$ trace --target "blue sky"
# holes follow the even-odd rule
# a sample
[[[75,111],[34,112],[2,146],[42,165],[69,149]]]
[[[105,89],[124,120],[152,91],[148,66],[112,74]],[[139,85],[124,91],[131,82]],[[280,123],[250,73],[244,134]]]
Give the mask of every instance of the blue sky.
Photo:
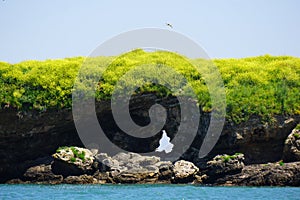
[[[290,55],[300,57],[300,0],[263,0],[251,0],[246,1],[238,0],[220,0],[202,1],[192,0],[188,1],[178,0],[153,0],[149,1],[135,0],[118,1],[114,0],[107,1],[85,0],[43,0],[39,1],[33,0],[0,0],[0,25],[1,29],[0,46],[0,60],[13,63],[19,62],[24,60],[58,58],[77,56],[88,56],[99,44],[120,33],[134,29],[147,27],[168,28],[164,23],[168,22],[175,26],[173,30],[188,36],[202,46],[211,58],[246,57],[268,54],[275,55]]]

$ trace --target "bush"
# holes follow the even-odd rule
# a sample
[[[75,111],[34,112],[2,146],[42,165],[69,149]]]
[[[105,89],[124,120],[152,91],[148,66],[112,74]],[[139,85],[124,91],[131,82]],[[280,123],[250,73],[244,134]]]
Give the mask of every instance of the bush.
[[[136,50],[120,56],[116,59],[112,57],[85,58],[81,57],[41,61],[27,61],[16,64],[0,62],[0,109],[11,107],[25,110],[32,109],[43,111],[50,108],[54,109],[71,108],[73,86],[79,70],[84,61],[90,67],[88,71],[83,73],[80,79],[88,80],[92,77],[97,77],[99,73],[103,73],[101,78],[97,84],[96,99],[100,101],[106,99],[110,99],[115,86],[121,77],[131,69],[147,64],[152,64],[159,67],[164,65],[168,66],[185,77],[188,83],[182,82],[174,75],[164,72],[163,68],[156,74],[164,76],[169,80],[175,80],[173,84],[182,86],[182,90],[187,89],[186,85],[190,85],[196,93],[199,105],[205,113],[212,110],[210,97],[203,74],[197,72],[194,66],[201,66],[204,73],[209,73],[210,68],[206,61],[202,59],[189,60],[174,53],[160,51],[154,52],[145,52],[141,50]],[[289,115],[300,114],[299,90],[300,86],[300,58],[285,56],[265,56],[237,59],[214,59],[214,63],[218,68],[224,81],[227,107],[227,119],[233,122],[238,123],[245,121],[252,115],[256,115],[267,121],[277,114]],[[140,85],[136,93],[154,92],[161,96],[178,95],[173,93],[165,87],[148,82],[144,79],[139,77],[140,72],[146,77],[156,72],[150,69],[137,71],[133,74],[135,78],[129,81],[119,81],[124,86]],[[86,85],[78,85],[76,90],[86,90]],[[109,62],[110,64],[105,72],[104,68]]]

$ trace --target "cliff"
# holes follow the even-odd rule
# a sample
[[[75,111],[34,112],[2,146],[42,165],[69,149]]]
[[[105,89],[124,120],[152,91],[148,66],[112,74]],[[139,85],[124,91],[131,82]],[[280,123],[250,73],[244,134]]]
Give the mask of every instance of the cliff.
[[[10,108],[0,109],[0,182],[4,182],[10,179],[20,177],[28,168],[39,164],[52,162],[48,155],[52,155],[58,147],[63,146],[84,146],[83,145],[76,131],[72,115],[72,111],[68,109],[38,111],[32,110],[22,111]],[[200,119],[198,133],[189,149],[182,155],[181,159],[191,161],[199,166],[218,154],[231,154],[238,152],[245,154],[245,164],[274,162],[282,159],[285,140],[300,120],[300,115],[288,116],[275,116],[272,122],[268,123],[262,122],[259,116],[251,116],[250,119],[239,124],[235,124],[226,120],[221,136],[216,145],[209,155],[203,159],[198,159],[198,152],[210,121],[210,114],[202,112]],[[150,151],[154,151],[159,145],[159,141],[162,135],[161,132],[150,138],[146,139],[134,139],[123,133],[114,122],[108,101],[97,102],[96,109],[98,119],[108,138],[123,148],[132,151],[139,153]],[[168,114],[166,123],[164,127],[170,138],[172,139],[176,133],[180,120],[180,107],[178,101],[175,97],[160,98],[153,94],[146,94],[132,98],[130,106],[130,113],[134,121],[141,125],[149,124],[149,117],[148,110],[154,103],[158,103],[162,105],[166,108]]]

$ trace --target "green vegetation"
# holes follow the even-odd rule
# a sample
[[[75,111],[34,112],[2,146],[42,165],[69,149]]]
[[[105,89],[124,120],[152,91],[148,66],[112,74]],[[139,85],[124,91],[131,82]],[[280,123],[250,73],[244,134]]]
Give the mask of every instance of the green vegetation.
[[[295,131],[297,132],[293,133],[293,135],[296,139],[300,139],[300,132],[299,131]],[[295,127],[295,130],[300,130],[300,124],[296,124],[298,125]]]
[[[79,151],[79,150],[74,147],[70,147],[73,153],[75,158],[79,158],[80,159],[84,162],[85,162],[85,152],[84,151],[80,152]]]
[[[281,166],[285,165],[284,164],[283,160],[281,160],[277,163]]]
[[[293,135],[296,139],[300,139],[300,134],[298,133],[294,133]]]
[[[225,163],[229,162],[229,161],[234,159],[239,155],[241,155],[241,153],[236,153],[233,155],[225,155],[221,156],[221,157]]]
[[[163,83],[183,87],[182,91],[186,89],[188,85],[192,87],[197,96],[199,104],[205,112],[211,111],[211,100],[205,82],[204,74],[199,74],[194,66],[202,67],[204,73],[209,73],[210,68],[206,61],[201,59],[189,60],[170,52],[145,52],[141,50],[136,50],[121,56],[116,59],[112,57],[101,57],[85,59],[81,57],[41,61],[27,61],[16,64],[0,62],[0,109],[5,109],[9,107],[14,107],[20,109],[36,109],[42,111],[49,109],[71,108],[73,86],[79,70],[83,62],[90,67],[79,79],[86,79],[99,76],[99,73],[103,73],[99,81],[96,85],[97,89],[95,96],[97,100],[109,99],[117,82],[122,86],[140,85],[136,93],[154,92],[161,96],[173,94],[165,87],[148,82],[145,78],[139,78],[138,75],[142,73],[146,77],[155,72],[152,68],[133,72],[134,77],[129,81],[118,81],[124,74],[135,67],[145,64],[151,64],[157,66],[168,66],[185,77],[188,83],[183,82],[171,73],[165,73],[163,68],[156,73],[167,80],[173,80],[175,83]],[[252,115],[260,116],[265,120],[270,120],[275,114],[300,114],[299,90],[300,86],[300,58],[285,56],[266,56],[237,59],[218,59],[212,60],[220,72],[224,82],[226,95],[227,118],[236,123],[244,122]],[[86,90],[86,86],[78,84],[76,90]],[[110,63],[109,67],[104,72],[104,67]]]
[[[56,151],[56,153],[60,153],[62,150],[66,150],[64,151],[69,152],[69,148],[71,147],[63,146],[61,147],[59,147]]]
[[[7,63],[0,62],[0,97],[1,107],[14,107],[26,109],[33,109],[44,110],[50,107],[55,107],[59,108],[71,106],[71,92],[77,72],[84,59],[85,58],[70,58],[72,59],[37,61],[27,61],[12,65]]]
[[[286,56],[275,57],[266,55],[258,57],[239,59],[229,59],[215,60],[216,65],[219,67],[226,87],[227,101],[227,112],[231,113],[231,119],[236,122],[245,121],[252,115],[258,115],[264,117],[267,121],[273,114],[300,114],[300,98],[299,94],[300,80],[300,59]]]
[[[227,162],[232,158],[228,155],[224,156],[222,156],[224,162]]]
[[[78,158],[82,160],[82,162],[85,162],[85,153],[86,152],[82,151],[81,152],[73,146],[69,147],[65,146],[61,147],[59,147],[56,151],[56,153],[61,153],[62,150],[66,150],[64,151],[69,152],[69,150],[71,150],[74,156],[75,157],[70,158],[71,163],[72,162],[75,162],[76,160],[76,158]]]

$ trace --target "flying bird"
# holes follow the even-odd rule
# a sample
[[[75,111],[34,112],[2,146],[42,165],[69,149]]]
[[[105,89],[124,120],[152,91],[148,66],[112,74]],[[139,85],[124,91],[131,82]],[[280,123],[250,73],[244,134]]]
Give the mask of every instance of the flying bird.
[[[168,23],[165,24],[171,28],[173,28],[172,24]]]

